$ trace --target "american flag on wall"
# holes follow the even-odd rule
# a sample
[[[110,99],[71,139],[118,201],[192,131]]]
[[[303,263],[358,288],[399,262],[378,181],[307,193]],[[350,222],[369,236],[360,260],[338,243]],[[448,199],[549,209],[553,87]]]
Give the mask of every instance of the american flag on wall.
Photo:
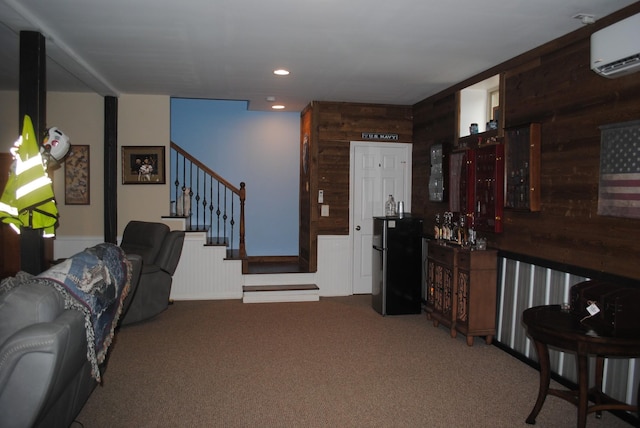
[[[634,218],[640,218],[640,121],[633,121],[600,127],[601,133],[600,175],[598,205],[598,215]]]

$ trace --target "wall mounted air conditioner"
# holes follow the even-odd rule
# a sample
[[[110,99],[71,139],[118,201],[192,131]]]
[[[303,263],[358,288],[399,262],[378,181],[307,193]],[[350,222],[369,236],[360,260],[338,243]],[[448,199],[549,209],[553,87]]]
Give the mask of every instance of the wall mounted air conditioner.
[[[640,13],[639,13],[595,32],[591,36],[591,69],[595,72],[607,78],[614,78],[626,75],[640,70]]]

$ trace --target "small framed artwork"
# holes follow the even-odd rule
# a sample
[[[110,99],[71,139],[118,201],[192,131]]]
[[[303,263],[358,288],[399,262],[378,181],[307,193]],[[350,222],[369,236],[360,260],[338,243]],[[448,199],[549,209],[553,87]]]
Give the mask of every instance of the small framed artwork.
[[[65,205],[90,205],[90,147],[89,145],[75,145],[74,143],[71,147],[68,155],[64,162],[65,170]]]
[[[166,177],[165,166],[165,146],[122,146],[122,184],[165,184]]]

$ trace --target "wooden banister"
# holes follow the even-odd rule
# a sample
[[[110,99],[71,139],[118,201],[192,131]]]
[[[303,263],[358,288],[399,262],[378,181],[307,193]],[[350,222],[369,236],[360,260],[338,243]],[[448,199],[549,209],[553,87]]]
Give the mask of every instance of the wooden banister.
[[[212,177],[217,181],[223,184],[228,188],[232,190],[236,194],[240,196],[241,190],[236,187],[204,164],[190,154],[174,142],[171,142],[171,148],[182,155],[195,165]]]
[[[189,230],[207,230],[209,234],[208,239],[212,245],[226,245],[229,253],[244,260],[247,258],[245,238],[245,211],[246,189],[245,183],[241,181],[239,189],[174,142],[171,142],[171,151],[172,173],[175,179],[174,183],[176,200],[176,213],[170,214],[188,218]],[[234,247],[235,228],[236,222],[234,209],[236,198],[239,204],[238,248]],[[231,192],[230,202],[228,195]]]

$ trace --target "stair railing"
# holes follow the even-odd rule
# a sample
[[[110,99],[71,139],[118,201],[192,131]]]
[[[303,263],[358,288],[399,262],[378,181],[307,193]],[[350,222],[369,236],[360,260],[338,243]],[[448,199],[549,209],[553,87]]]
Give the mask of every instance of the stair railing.
[[[187,230],[207,232],[207,244],[212,245],[225,245],[231,258],[246,259],[245,234],[245,209],[246,192],[245,183],[241,181],[239,189],[234,186],[175,143],[171,141],[171,176],[174,180],[171,195],[171,216],[185,217],[187,221]],[[237,217],[240,222],[236,229]]]

